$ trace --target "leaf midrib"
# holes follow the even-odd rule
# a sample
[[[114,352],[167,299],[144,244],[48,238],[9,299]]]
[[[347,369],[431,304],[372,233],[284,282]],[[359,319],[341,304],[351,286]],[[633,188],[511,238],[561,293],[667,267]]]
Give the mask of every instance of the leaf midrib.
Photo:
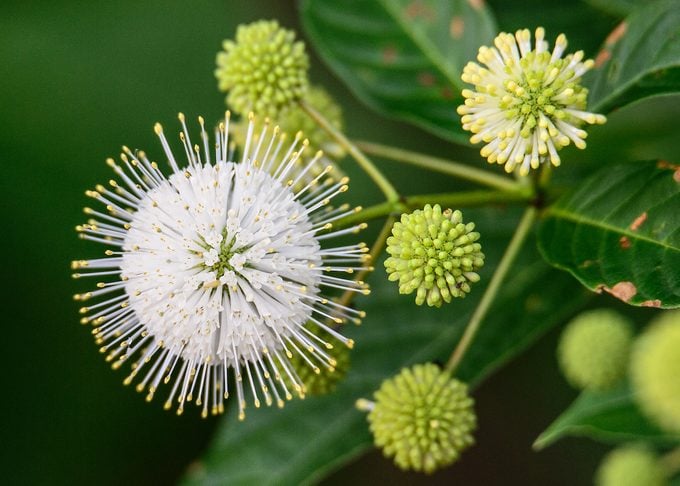
[[[672,62],[667,64],[657,63],[659,53],[663,51],[660,49],[656,51],[656,55],[638,75],[631,78],[626,82],[620,84],[599,100],[600,101],[589,108],[595,112],[599,111],[603,107],[609,106],[614,101],[619,98],[647,77],[652,76],[657,72],[666,69],[680,67],[680,62]],[[599,76],[604,76],[604,81],[599,85],[604,86],[603,90],[611,86],[606,79],[608,68],[615,59],[614,57],[598,69],[600,70]],[[641,39],[645,37],[649,31],[653,30],[658,22],[658,18],[664,15],[667,9],[660,9],[654,19],[644,31],[640,38]],[[643,14],[639,11],[627,17],[625,21],[630,25],[630,18],[634,16],[637,17]],[[634,46],[634,49],[639,48],[639,42]],[[667,38],[666,43],[671,40]],[[617,53],[621,49],[617,48]],[[630,52],[628,57],[630,59]]]
[[[377,2],[385,11],[402,29],[406,35],[423,53],[428,60],[443,74],[447,81],[457,88],[461,87],[461,80],[456,77],[453,73],[450,73],[445,63],[443,63],[437,49],[426,39],[422,39],[413,29],[411,29],[391,4],[390,0],[378,0]]]
[[[613,232],[630,238],[634,240],[643,241],[661,247],[666,250],[680,252],[680,247],[673,246],[665,243],[662,241],[654,239],[644,235],[627,229],[614,226],[610,224],[592,219],[581,214],[571,212],[567,210],[553,207],[546,212],[548,216],[554,216],[577,223],[587,225],[607,231]]]

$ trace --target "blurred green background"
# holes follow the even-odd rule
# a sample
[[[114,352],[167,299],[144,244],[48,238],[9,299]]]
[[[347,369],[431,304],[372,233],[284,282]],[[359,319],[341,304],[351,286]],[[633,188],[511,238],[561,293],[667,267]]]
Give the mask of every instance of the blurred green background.
[[[161,150],[151,127],[157,121],[173,127],[177,111],[215,121],[224,110],[223,97],[217,90],[213,74],[214,58],[223,38],[232,36],[237,24],[270,17],[299,30],[295,2],[274,0],[247,2],[206,0],[195,2],[173,0],[98,2],[74,1],[3,1],[0,8],[0,160],[3,170],[0,195],[5,224],[0,246],[4,256],[3,367],[2,483],[9,484],[165,484],[175,482],[207,446],[218,420],[201,420],[193,409],[180,418],[162,411],[161,402],[148,404],[131,388],[122,387],[123,372],[112,372],[92,342],[89,329],[78,324],[77,304],[71,298],[88,283],[70,280],[69,262],[102,250],[77,239],[73,227],[85,219],[80,209],[89,202],[82,191],[112,177],[104,158],[118,154],[122,143],[158,155]],[[537,454],[529,449],[532,441],[575,395],[558,375],[553,361],[557,330],[477,390],[480,429],[477,444],[457,466],[429,478],[399,473],[375,452],[331,476],[326,484],[448,484],[587,485],[604,447],[585,440],[570,440]],[[604,157],[625,159],[677,156],[679,98],[656,99],[612,115],[608,129],[594,132],[581,163],[606,164]],[[453,147],[418,130],[379,118],[357,102],[314,57],[312,79],[327,86],[344,106],[348,134],[396,144],[473,162],[480,161],[475,150]],[[552,15],[553,3],[531,0],[500,17],[502,28],[523,27],[523,12],[557,30],[573,23],[580,36],[575,44],[593,54],[604,33],[616,24],[616,19],[603,16],[594,31],[585,36],[584,27],[593,14],[588,8],[568,9],[572,18]],[[385,164],[386,172],[403,187],[436,191],[450,187],[447,180],[418,179],[412,170]],[[345,163],[355,182],[352,193],[365,204],[378,198],[350,163]],[[641,322],[650,316],[642,309],[635,313]]]

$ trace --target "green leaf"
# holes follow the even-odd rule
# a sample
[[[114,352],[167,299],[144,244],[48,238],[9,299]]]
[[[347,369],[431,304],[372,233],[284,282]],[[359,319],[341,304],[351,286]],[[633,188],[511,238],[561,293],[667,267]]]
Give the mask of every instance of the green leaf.
[[[648,0],[586,0],[587,3],[603,11],[616,16],[625,16],[631,13],[638,6],[642,3],[649,3]]]
[[[602,41],[617,24],[615,19],[581,0],[552,0],[548,2],[544,0],[523,0],[519,2],[511,2],[507,0],[486,0],[495,15],[498,24],[501,31],[514,33],[518,29],[528,28],[533,31],[534,26],[541,26],[545,28],[547,41],[552,45],[559,34],[564,33],[568,40],[569,46],[566,52],[572,52],[583,49],[587,57],[593,57],[599,49]]]
[[[680,167],[664,162],[647,161],[614,166],[599,171],[588,179],[575,191],[563,197],[545,211],[539,231],[539,246],[543,255],[549,263],[570,272],[587,287],[597,292],[606,291],[629,304],[669,308],[680,307],[680,198]]]
[[[584,392],[539,436],[536,440],[533,447],[537,450],[543,449],[564,437],[569,436],[587,437],[601,441],[612,442],[638,440],[657,442],[663,444],[676,443],[680,441],[680,436],[670,434],[662,431],[647,421],[637,408],[633,400],[633,395],[627,384],[616,389],[604,392]]]
[[[596,112],[607,112],[646,97],[680,91],[680,9],[676,0],[660,0],[647,5],[641,6],[613,31],[607,39],[596,61],[605,62],[586,77],[589,90],[589,110]]]
[[[460,0],[357,0],[339,2],[335,0],[305,0],[302,4],[302,22],[308,37],[322,58],[349,87],[360,100],[383,114],[415,124],[443,138],[467,144],[468,137],[462,129],[456,107],[463,102],[461,92],[463,85],[460,76],[466,62],[475,58],[479,47],[489,43],[496,33],[495,22],[483,3]]]
[[[355,410],[354,403],[359,397],[370,397],[384,378],[394,375],[402,366],[432,360],[445,360],[459,337],[488,280],[494,263],[498,261],[517,220],[516,213],[495,210],[477,211],[467,210],[466,215],[478,224],[488,262],[479,285],[469,297],[440,309],[418,307],[413,302],[413,296],[398,296],[396,286],[387,280],[380,264],[373,277],[373,294],[357,303],[369,313],[362,327],[346,328],[346,332],[357,342],[352,354],[352,365],[347,378],[332,395],[292,401],[282,410],[274,409],[249,410],[245,422],[238,424],[234,413],[227,414],[208,453],[190,472],[186,479],[186,484],[308,484],[320,480],[324,475],[373,446],[364,414]],[[489,373],[520,352],[546,331],[582,306],[589,294],[566,274],[553,269],[540,260],[534,245],[529,244],[521,255],[508,281],[459,369],[459,376],[474,385]],[[564,295],[571,298],[565,302]]]

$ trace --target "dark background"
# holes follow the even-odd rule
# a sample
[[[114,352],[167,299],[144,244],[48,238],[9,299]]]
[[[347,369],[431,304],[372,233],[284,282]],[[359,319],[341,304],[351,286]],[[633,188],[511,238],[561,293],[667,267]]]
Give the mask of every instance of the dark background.
[[[225,110],[213,76],[214,58],[223,38],[231,37],[237,24],[263,18],[276,18],[299,31],[294,1],[122,1],[3,1],[0,5],[0,141],[3,277],[2,342],[2,482],[13,484],[162,484],[175,482],[208,444],[218,420],[201,420],[196,412],[179,417],[163,411],[160,400],[149,405],[131,388],[122,387],[123,371],[112,372],[92,342],[89,329],[78,324],[77,304],[71,297],[88,283],[70,280],[69,261],[92,253],[92,246],[77,239],[73,227],[85,219],[80,208],[89,203],[82,191],[112,177],[104,158],[117,155],[123,143],[158,154],[161,150],[151,127],[158,120],[171,127],[180,109],[193,119],[199,113],[212,122]],[[465,454],[463,462],[430,478],[400,473],[374,452],[328,479],[327,484],[435,484],[480,484],[563,485],[587,484],[605,447],[586,440],[568,440],[538,454],[529,449],[534,438],[575,395],[558,375],[553,359],[557,330],[547,336],[522,357],[486,382],[476,393],[480,426],[477,446]],[[645,103],[612,115],[606,131],[594,133],[579,165],[676,154],[678,98],[669,98]],[[357,103],[315,57],[312,78],[328,87],[342,104],[350,134],[478,163],[477,151],[453,147],[412,128],[384,120]],[[446,190],[446,179],[419,179],[413,170],[384,164],[389,175],[411,191]],[[521,25],[522,11],[536,15],[537,1],[518,2],[520,9],[504,17],[508,29]],[[345,168],[355,178],[354,194],[370,188],[348,161]],[[584,39],[590,56],[602,37]],[[606,32],[617,20],[603,17],[599,29]],[[361,197],[362,203],[378,198],[372,193]],[[580,30],[589,18],[577,18]],[[636,312],[641,321],[649,316],[643,311]],[[599,297],[595,304],[612,302]]]

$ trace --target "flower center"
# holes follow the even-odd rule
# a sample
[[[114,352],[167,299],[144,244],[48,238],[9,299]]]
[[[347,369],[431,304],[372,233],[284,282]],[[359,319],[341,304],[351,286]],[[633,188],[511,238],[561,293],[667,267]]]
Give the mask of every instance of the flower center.
[[[235,248],[236,236],[228,236],[227,228],[223,228],[221,235],[221,240],[218,247],[215,245],[205,244],[206,253],[206,257],[202,265],[203,269],[207,271],[214,271],[218,280],[228,271],[234,272],[235,269],[232,263],[232,259],[236,254],[241,254],[247,250],[247,247]]]

